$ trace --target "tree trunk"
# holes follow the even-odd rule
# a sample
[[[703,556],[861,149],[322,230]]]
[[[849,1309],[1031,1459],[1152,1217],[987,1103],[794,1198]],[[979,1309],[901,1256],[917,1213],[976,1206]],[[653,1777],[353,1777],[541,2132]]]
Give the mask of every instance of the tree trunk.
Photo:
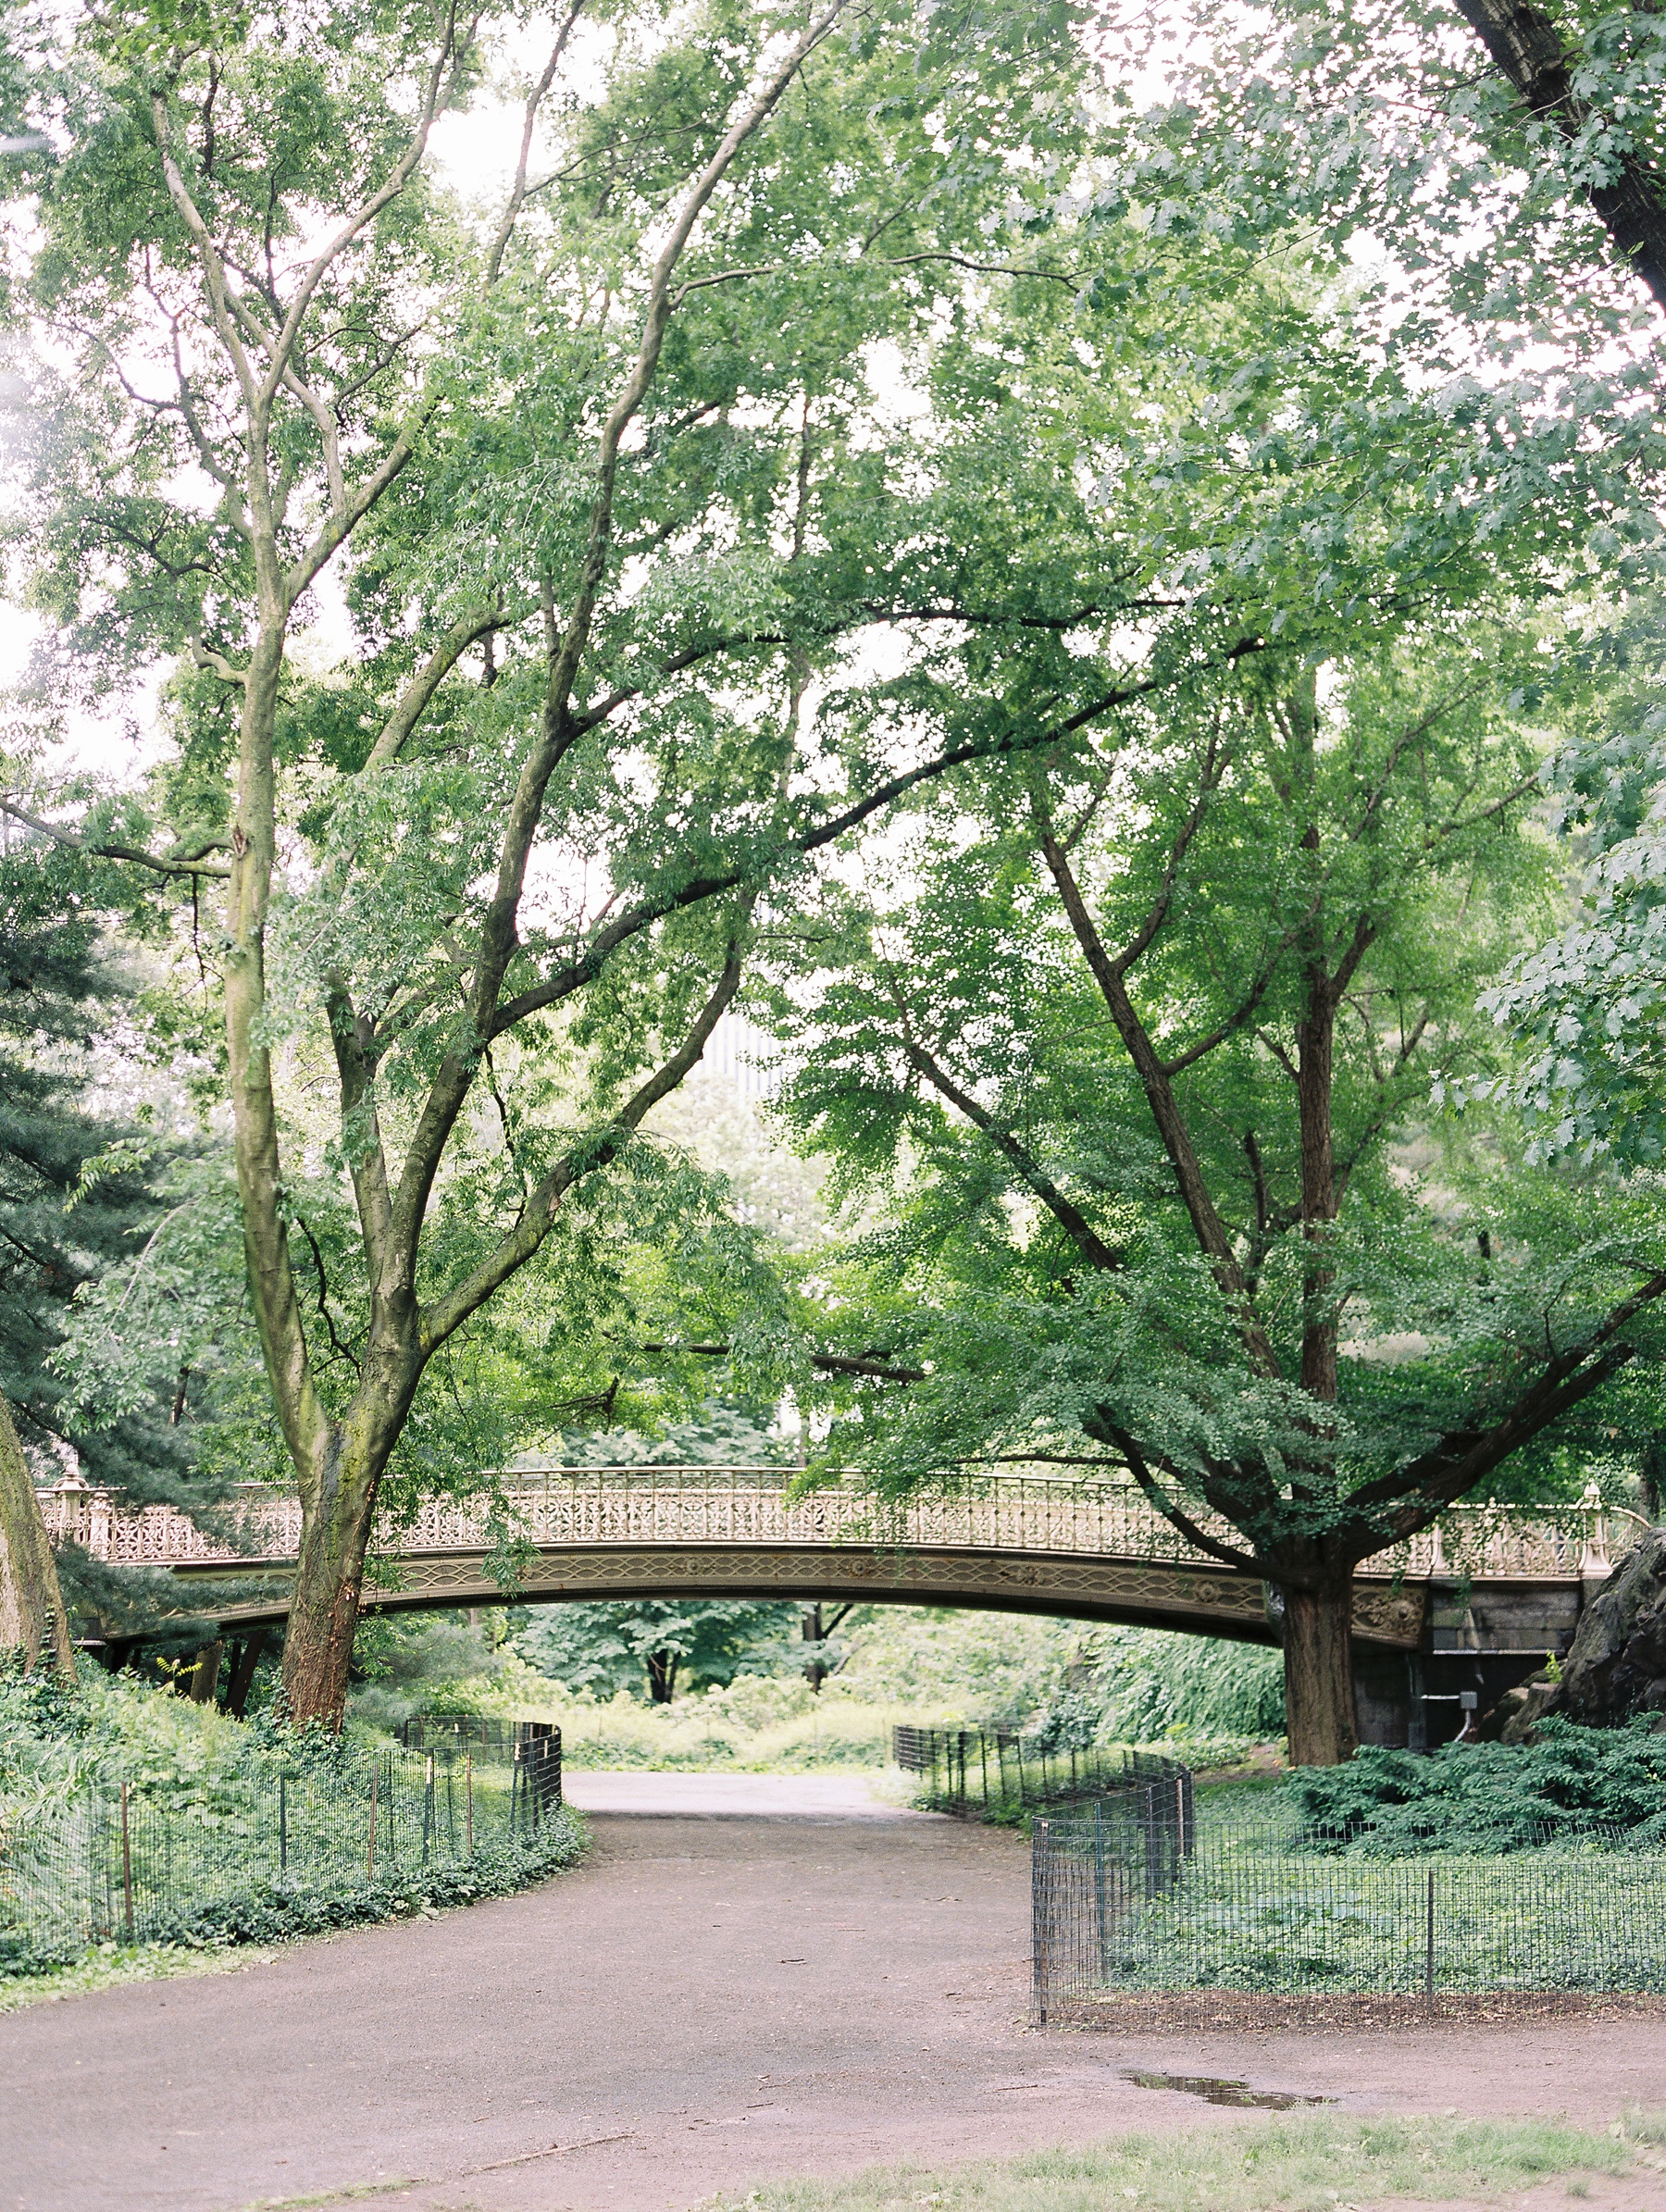
[[[1574,143],[1597,118],[1577,92],[1577,49],[1566,47],[1551,15],[1530,0],[1453,0],[1458,13],[1466,20],[1531,115],[1549,119],[1566,140]],[[1605,131],[1616,174],[1603,182],[1585,181],[1585,195],[1603,223],[1619,255],[1649,289],[1658,304],[1666,308],[1666,193],[1645,156],[1627,145],[1624,132]],[[1633,0],[1639,8],[1648,0]]]
[[[31,1668],[48,1651],[59,1678],[74,1679],[74,1652],[52,1548],[30,1473],[4,1397],[0,1397],[0,1656],[20,1649]]]
[[[338,1730],[342,1721],[367,1546],[373,1517],[376,1480],[369,1468],[350,1466],[339,1444],[332,1453],[334,1482],[328,1482],[317,1510],[305,1516],[291,1600],[283,1658],[283,1688],[288,1718],[297,1727],[316,1721]]]
[[[260,1628],[253,1631],[245,1640],[235,1647],[233,1664],[225,1708],[228,1713],[241,1720],[243,1716],[249,1693],[256,1668],[271,1633],[269,1629]]]
[[[666,1648],[649,1652],[645,1657],[652,1702],[656,1705],[668,1704],[673,1701],[679,1656]]]
[[[1345,1763],[1357,1747],[1351,1656],[1351,1581],[1316,1590],[1287,1588],[1285,1595],[1284,1649],[1288,1754],[1291,1766],[1330,1766]]]
[[[199,1654],[187,1693],[193,1702],[205,1705],[215,1701],[225,1649],[225,1640],[220,1638],[205,1647]]]

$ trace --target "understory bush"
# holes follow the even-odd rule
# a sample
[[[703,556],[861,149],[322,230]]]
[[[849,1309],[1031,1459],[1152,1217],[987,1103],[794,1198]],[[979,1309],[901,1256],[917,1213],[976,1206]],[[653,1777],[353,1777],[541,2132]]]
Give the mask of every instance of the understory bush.
[[[1341,1768],[1299,1770],[1280,1786],[1297,1812],[1301,1841],[1311,1848],[1349,1848],[1388,1856],[1435,1852],[1494,1854],[1531,1848],[1550,1838],[1597,1828],[1628,1829],[1642,1845],[1666,1843],[1666,1736],[1654,1733],[1646,1716],[1621,1729],[1590,1729],[1557,1717],[1540,1724],[1533,1746],[1448,1745],[1430,1756],[1365,1746]]]

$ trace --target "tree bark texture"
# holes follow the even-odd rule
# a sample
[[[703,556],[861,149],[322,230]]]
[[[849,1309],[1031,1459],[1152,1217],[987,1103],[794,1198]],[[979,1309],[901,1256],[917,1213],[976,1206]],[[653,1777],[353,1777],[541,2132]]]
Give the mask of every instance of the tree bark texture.
[[[408,1388],[396,1413],[385,1424],[385,1435],[372,1439],[363,1433],[363,1423],[350,1422],[336,1430],[328,1443],[322,1477],[310,1501],[304,1487],[303,1527],[283,1652],[283,1691],[288,1715],[298,1723],[318,1721],[338,1727],[345,1706],[351,1660],[379,1482],[410,1399]]]
[[[1573,86],[1573,60],[1550,16],[1528,0],[1454,0],[1454,5],[1532,115],[1548,120],[1569,141],[1576,140],[1593,118]],[[1666,181],[1632,151],[1620,154],[1617,173],[1609,183],[1587,185],[1585,195],[1605,227],[1615,248],[1662,308],[1666,308]]]
[[[20,1650],[31,1668],[47,1654],[61,1679],[74,1678],[74,1652],[52,1548],[32,1482],[6,1400],[0,1396],[0,1656]]]
[[[1288,1756],[1291,1766],[1328,1766],[1346,1762],[1357,1747],[1351,1648],[1351,1580],[1313,1589],[1285,1589],[1284,1649]]]

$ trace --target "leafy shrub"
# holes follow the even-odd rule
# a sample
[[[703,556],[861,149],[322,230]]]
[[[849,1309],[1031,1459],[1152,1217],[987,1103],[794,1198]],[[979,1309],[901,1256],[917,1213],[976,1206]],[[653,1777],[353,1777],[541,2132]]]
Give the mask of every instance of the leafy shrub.
[[[83,1911],[56,1912],[52,1840],[81,1833],[100,1801],[107,1809],[115,1785],[125,1783],[134,1804],[180,1834],[206,1843],[217,1875],[210,1893],[180,1881],[174,1893],[190,1901],[143,1913],[147,1939],[197,1948],[242,1942],[267,1942],[508,1893],[570,1863],[583,1847],[584,1830],[567,1812],[528,1834],[483,1833],[478,1788],[474,1857],[411,1866],[390,1863],[367,1881],[352,1860],[280,1875],[248,1872],[251,1824],[263,1807],[269,1816],[279,1772],[288,1777],[292,1851],[298,1809],[295,1782],[315,1779],[328,1806],[339,1782],[360,1795],[382,1746],[321,1728],[283,1729],[268,1714],[245,1723],[129,1676],[110,1677],[87,1661],[77,1684],[59,1684],[40,1673],[0,1670],[0,1855],[4,1855],[9,1932],[0,1932],[0,1974],[34,1974],[71,1964],[85,1954],[88,1933]],[[87,1848],[70,1854],[84,1883]]]
[[[1533,1746],[1448,1745],[1430,1757],[1367,1746],[1341,1768],[1299,1770],[1279,1786],[1297,1812],[1301,1839],[1310,1848],[1351,1847],[1387,1856],[1439,1851],[1490,1854],[1527,1849],[1556,1836],[1605,1826],[1635,1830],[1639,1843],[1666,1843],[1666,1739],[1643,1717],[1623,1729],[1591,1730],[1560,1718],[1541,1723]]]

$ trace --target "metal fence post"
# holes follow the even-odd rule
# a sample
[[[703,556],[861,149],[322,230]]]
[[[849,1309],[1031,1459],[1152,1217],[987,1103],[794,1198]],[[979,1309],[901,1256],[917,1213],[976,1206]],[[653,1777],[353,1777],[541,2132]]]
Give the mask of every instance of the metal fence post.
[[[377,1833],[378,1797],[379,1772],[379,1759],[372,1763],[369,1805],[367,1870],[368,1880],[373,1880]]]
[[[1095,1850],[1096,1909],[1100,1980],[1105,1980],[1108,1973],[1108,1932],[1106,1921],[1104,1804],[1101,1798],[1095,1800]]]
[[[471,1860],[474,1853],[473,1797],[472,1787],[472,1750],[466,1752],[466,1829],[467,1855]]]
[[[287,1870],[287,1773],[280,1771],[280,1873]]]
[[[130,1784],[124,1780],[120,1793],[125,1920],[126,1936],[130,1945],[134,1942],[134,1910],[130,1822]]]
[[[1032,1963],[1034,2003],[1038,2028],[1047,2026],[1049,1989],[1049,1916],[1051,1875],[1050,1822],[1045,1819],[1037,1820],[1032,1833]]]
[[[1435,2011],[1436,1873],[1432,1863],[1427,1874],[1425,1964],[1425,1992],[1427,2010],[1432,2017]]]

